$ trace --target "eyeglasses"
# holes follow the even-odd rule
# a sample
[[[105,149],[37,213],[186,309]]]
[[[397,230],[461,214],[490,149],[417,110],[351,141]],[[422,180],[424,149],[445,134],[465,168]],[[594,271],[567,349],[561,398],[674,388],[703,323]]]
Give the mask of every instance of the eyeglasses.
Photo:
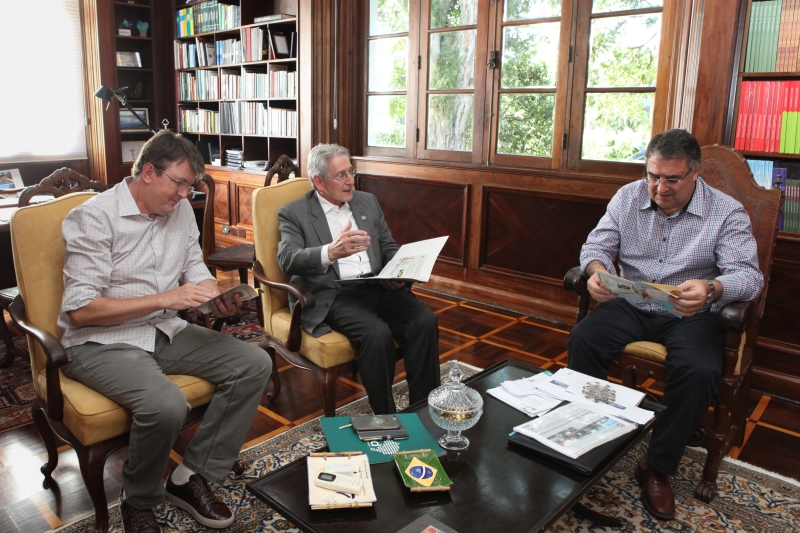
[[[357,172],[356,168],[351,167],[350,169],[340,172],[334,176],[329,176],[325,179],[332,179],[339,182],[345,179],[349,176],[355,179]]]
[[[673,176],[663,177],[655,175],[650,174],[645,167],[645,172],[642,178],[650,184],[658,184],[658,183],[671,187],[675,186],[684,180],[695,168],[689,168],[686,174],[679,178]]]
[[[188,195],[192,194],[195,189],[194,185],[185,180],[178,180],[174,178],[164,170],[159,168],[155,167],[158,171],[166,175],[176,186],[178,191],[184,192]]]

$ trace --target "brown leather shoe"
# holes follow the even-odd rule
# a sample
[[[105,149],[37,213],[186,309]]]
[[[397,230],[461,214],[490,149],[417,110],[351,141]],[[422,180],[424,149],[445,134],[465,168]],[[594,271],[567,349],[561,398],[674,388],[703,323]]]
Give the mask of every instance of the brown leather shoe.
[[[642,500],[647,511],[652,515],[661,520],[673,520],[675,516],[675,500],[669,482],[668,476],[653,469],[648,467],[643,467],[641,460],[636,466],[635,475],[637,480],[642,488]]]
[[[185,510],[195,518],[197,522],[207,527],[220,529],[229,527],[234,522],[234,517],[229,508],[222,502],[217,499],[205,479],[199,474],[194,474],[189,478],[189,482],[182,485],[177,485],[172,482],[170,473],[166,485],[166,498],[175,505]]]
[[[162,533],[162,529],[156,520],[155,515],[152,509],[141,510],[131,507],[123,500],[121,491],[120,498],[120,511],[122,519],[124,533]]]

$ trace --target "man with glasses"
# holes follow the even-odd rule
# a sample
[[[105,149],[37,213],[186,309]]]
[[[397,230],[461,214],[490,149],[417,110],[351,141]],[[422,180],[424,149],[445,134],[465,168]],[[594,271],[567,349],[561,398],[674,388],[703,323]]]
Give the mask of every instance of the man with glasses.
[[[589,236],[581,251],[581,268],[588,279],[588,290],[599,304],[570,333],[568,346],[569,368],[605,380],[609,363],[632,341],[650,341],[665,345],[669,351],[666,363],[668,378],[662,402],[668,409],[653,431],[647,456],[636,467],[636,477],[642,485],[643,503],[651,514],[662,520],[674,519],[675,504],[668,477],[675,473],[689,437],[717,393],[721,374],[725,335],[719,324],[719,312],[728,302],[753,300],[759,293],[763,283],[749,217],[739,202],[706,184],[699,175],[701,152],[697,139],[684,130],[674,129],[655,135],[646,149],[644,179],[622,187],[612,199],[605,214]],[[653,303],[628,301],[617,297],[603,286],[596,272],[601,271],[616,274],[615,261],[619,266],[619,275],[625,279],[680,286],[680,298],[670,298],[678,318]]]
[[[221,293],[203,262],[193,210],[187,198],[205,166],[193,143],[168,131],[161,131],[146,144],[133,167],[133,176],[71,211],[61,226],[65,243],[64,292],[58,327],[69,361],[64,374],[103,394],[131,411],[132,421],[128,458],[122,468],[123,490],[120,496],[120,509],[125,533],[153,533],[161,531],[152,509],[165,498],[190,513],[203,526],[225,529],[235,520],[229,508],[216,498],[207,481],[223,485],[237,457],[271,371],[271,361],[259,347],[183,321],[176,313],[212,300],[213,312],[219,317],[233,316],[242,305],[238,295],[233,302]],[[194,375],[216,384],[216,391],[200,425],[177,468],[169,474],[165,488],[162,479],[175,441],[190,407],[181,391],[166,375]]]
[[[283,206],[278,213],[281,240],[278,250],[278,261],[282,270],[291,276],[291,282],[305,287],[314,295],[316,304],[311,310],[304,308],[301,316],[302,328],[317,338],[333,329],[347,336],[356,350],[356,363],[374,414],[396,413],[391,387],[395,372],[395,339],[402,343],[411,403],[427,398],[430,391],[439,385],[438,342],[438,317],[425,305],[419,302],[404,283],[384,280],[342,283],[342,279],[369,278],[380,271],[400,248],[392,236],[376,198],[368,193],[355,191],[356,172],[351,163],[349,150],[337,145],[320,144],[310,151],[308,161],[308,175],[314,189],[298,200]],[[296,303],[290,295],[290,306]]]

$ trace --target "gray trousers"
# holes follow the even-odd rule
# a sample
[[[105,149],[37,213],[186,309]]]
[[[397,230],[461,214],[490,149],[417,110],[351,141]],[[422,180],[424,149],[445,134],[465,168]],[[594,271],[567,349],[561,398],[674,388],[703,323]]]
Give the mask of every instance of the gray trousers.
[[[199,326],[190,324],[175,336],[172,343],[164,333],[157,331],[155,351],[151,353],[125,343],[106,345],[90,342],[67,349],[69,364],[64,368],[65,374],[113,400],[131,411],[133,418],[129,446],[129,456],[122,469],[126,502],[134,508],[147,509],[160,504],[164,498],[163,477],[172,447],[184,422],[190,407],[183,394],[166,376],[179,374],[197,376],[218,385],[202,421],[183,458],[184,465],[208,479],[222,485],[237,458],[271,371],[271,361],[266,352],[256,346]]]

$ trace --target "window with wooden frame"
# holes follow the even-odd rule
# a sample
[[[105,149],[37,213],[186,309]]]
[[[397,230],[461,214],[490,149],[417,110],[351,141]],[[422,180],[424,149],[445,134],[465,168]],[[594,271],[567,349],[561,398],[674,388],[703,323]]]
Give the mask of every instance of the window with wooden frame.
[[[631,174],[641,172],[644,149],[653,133],[664,130],[671,79],[679,54],[659,53],[673,50],[677,33],[674,19],[692,3],[685,0],[370,0],[368,17],[366,123],[364,155],[384,155],[442,161]]]

